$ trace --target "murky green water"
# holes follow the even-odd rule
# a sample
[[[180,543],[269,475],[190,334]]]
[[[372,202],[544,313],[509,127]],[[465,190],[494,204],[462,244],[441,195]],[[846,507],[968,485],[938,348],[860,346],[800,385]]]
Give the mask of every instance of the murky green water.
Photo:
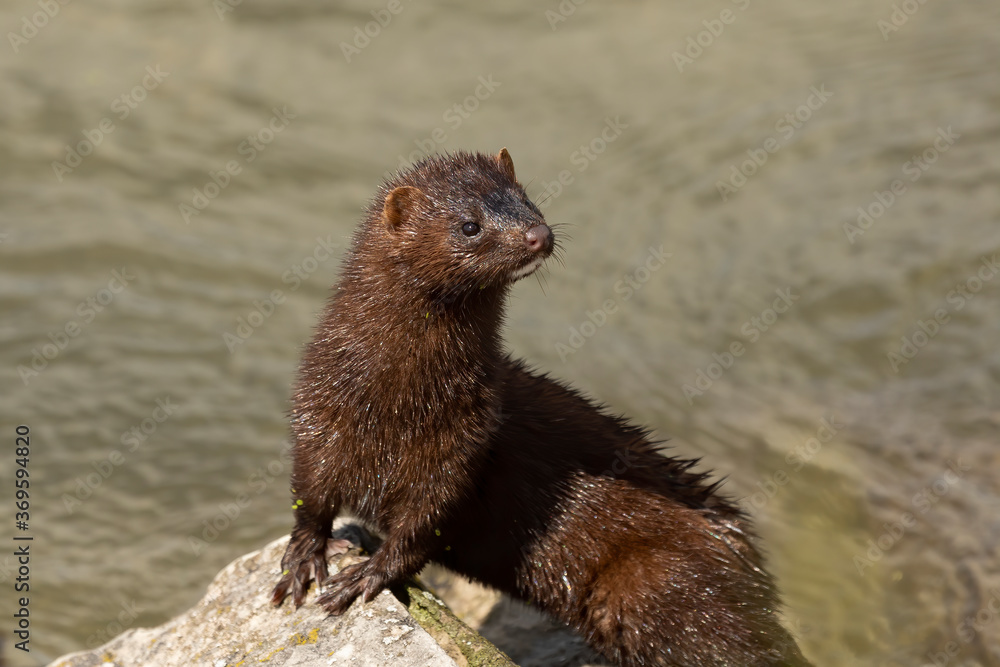
[[[508,342],[516,352],[672,438],[679,453],[703,456],[754,514],[788,604],[789,621],[816,665],[1000,665],[1000,501],[998,495],[1000,281],[994,259],[1000,250],[1000,8],[994,3],[845,2],[587,3],[583,5],[519,2],[488,8],[459,3],[382,3],[106,1],[63,5],[49,18],[35,2],[6,3],[0,11],[5,43],[0,49],[0,369],[3,376],[3,540],[13,534],[14,425],[31,428],[31,653],[15,663],[33,664],[102,641],[124,627],[158,624],[193,603],[222,565],[291,528],[283,444],[289,382],[361,208],[384,172],[424,150],[509,148],[521,176],[552,222],[566,223],[565,264],[517,288],[509,319]],[[0,558],[5,609],[14,609],[12,556]]]

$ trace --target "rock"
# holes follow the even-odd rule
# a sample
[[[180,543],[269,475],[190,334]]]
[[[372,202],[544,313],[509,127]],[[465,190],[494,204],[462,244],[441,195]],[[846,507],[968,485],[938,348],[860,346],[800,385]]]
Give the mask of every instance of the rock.
[[[521,667],[609,667],[610,664],[589,648],[582,637],[556,620],[523,603],[504,596],[494,605],[489,614],[476,629],[487,639],[499,647]]]
[[[521,667],[606,667],[610,664],[592,651],[578,634],[566,626],[525,604],[452,573],[437,565],[431,565],[420,574],[422,581],[428,583],[456,614],[502,651]]]
[[[288,600],[280,609],[269,604],[270,593],[280,574],[280,561],[288,541],[288,535],[234,561],[218,574],[197,606],[157,628],[129,630],[97,649],[67,655],[52,662],[49,667],[231,667],[255,664],[306,667],[382,667],[388,665],[431,667],[514,667],[514,663],[451,613],[443,602],[414,582],[405,586],[406,605],[386,590],[369,603],[357,601],[342,617],[331,617],[314,603],[315,585],[305,605],[295,611]],[[345,564],[365,547],[372,549],[365,531],[340,521],[336,537],[350,540],[356,547],[339,562]],[[331,563],[331,574],[338,569]]]

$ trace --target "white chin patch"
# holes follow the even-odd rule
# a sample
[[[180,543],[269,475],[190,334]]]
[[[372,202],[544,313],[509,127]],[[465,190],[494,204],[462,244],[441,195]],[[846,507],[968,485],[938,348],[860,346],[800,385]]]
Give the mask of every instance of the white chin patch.
[[[544,257],[538,257],[530,263],[511,272],[511,279],[513,282],[529,275],[539,268],[544,261]]]

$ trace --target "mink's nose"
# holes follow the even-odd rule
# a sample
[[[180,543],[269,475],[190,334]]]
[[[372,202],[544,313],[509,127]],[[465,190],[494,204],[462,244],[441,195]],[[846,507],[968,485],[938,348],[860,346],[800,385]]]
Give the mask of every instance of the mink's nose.
[[[545,224],[540,224],[528,229],[525,233],[525,244],[529,250],[534,253],[547,252],[552,249],[553,241],[553,235],[551,229]]]

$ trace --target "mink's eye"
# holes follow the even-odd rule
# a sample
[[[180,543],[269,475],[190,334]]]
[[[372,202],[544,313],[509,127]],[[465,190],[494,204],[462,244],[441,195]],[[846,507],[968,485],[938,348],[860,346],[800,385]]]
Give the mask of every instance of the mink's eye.
[[[462,229],[463,234],[469,237],[475,236],[480,232],[480,228],[479,224],[470,221],[463,224]]]

